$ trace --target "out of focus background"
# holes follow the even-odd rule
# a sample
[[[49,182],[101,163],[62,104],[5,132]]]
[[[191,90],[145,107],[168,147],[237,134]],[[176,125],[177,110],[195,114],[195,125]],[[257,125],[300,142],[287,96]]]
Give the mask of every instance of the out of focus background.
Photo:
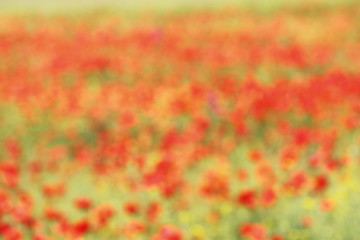
[[[0,0],[0,240],[233,240],[360,240],[360,200],[360,2],[353,0],[191,0],[174,1],[156,0],[7,0]]]
[[[73,11],[78,11],[82,12],[86,11],[103,9],[115,11],[138,12],[152,11],[153,12],[176,11],[192,10],[201,8],[204,9],[224,7],[229,6],[233,7],[238,6],[268,10],[280,7],[289,6],[305,5],[314,4],[335,5],[353,2],[353,0],[270,0],[224,0],[220,1],[216,0],[199,0],[195,1],[189,0],[170,1],[166,0],[133,0],[129,1],[125,0],[77,0],[79,1],[64,0],[60,1],[56,0],[0,0],[0,12],[13,12],[17,13],[32,12],[39,12],[49,14]]]

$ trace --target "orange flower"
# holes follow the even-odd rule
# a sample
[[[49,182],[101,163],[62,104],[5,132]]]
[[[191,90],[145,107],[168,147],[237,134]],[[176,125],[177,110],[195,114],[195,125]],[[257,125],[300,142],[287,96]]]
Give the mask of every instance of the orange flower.
[[[255,171],[255,176],[258,182],[262,185],[266,187],[268,187],[273,186],[276,182],[276,176],[272,165],[268,162],[260,162],[256,164]]]
[[[206,196],[210,197],[227,198],[229,191],[228,180],[226,176],[225,175],[213,170],[209,170],[204,174],[203,178],[203,182],[200,188],[201,193]]]
[[[310,216],[305,215],[305,217],[304,215],[301,219],[301,224],[305,227],[310,227],[313,223],[313,218]]]
[[[97,210],[97,216],[98,226],[100,227],[104,226],[111,217],[115,214],[115,210],[113,206],[108,204],[104,204],[104,205],[99,206]]]
[[[134,234],[143,233],[146,229],[146,228],[143,222],[136,220],[133,221],[124,225],[123,232],[124,230],[125,234],[130,235]]]
[[[244,169],[239,169],[237,172],[237,178],[241,181],[246,181],[244,180],[248,179],[248,174],[246,170]]]
[[[250,151],[249,156],[250,160],[254,161],[252,162],[257,162],[261,160],[262,158],[262,154],[259,150],[255,149],[254,149]]]
[[[60,182],[58,183],[50,183],[44,184],[43,189],[43,194],[49,197],[52,197],[59,196],[63,195],[65,191],[65,187],[64,183]]]
[[[147,207],[146,212],[146,216],[148,220],[152,222],[156,221],[161,210],[161,207],[159,203],[155,202],[151,202]]]
[[[320,209],[327,212],[328,211],[329,211],[333,210],[336,206],[335,202],[331,199],[330,198],[326,198],[322,200],[320,204]]]
[[[59,211],[61,210],[59,210],[54,208],[46,208],[44,214],[46,219],[47,218],[49,220],[59,220],[63,218],[63,213]]]

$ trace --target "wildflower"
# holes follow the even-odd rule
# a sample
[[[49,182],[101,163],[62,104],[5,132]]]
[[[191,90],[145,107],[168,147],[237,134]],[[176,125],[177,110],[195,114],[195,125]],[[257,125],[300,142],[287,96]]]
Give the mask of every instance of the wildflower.
[[[124,209],[127,213],[131,214],[135,214],[138,213],[139,209],[139,207],[137,203],[135,202],[128,202],[124,204]]]
[[[229,191],[228,181],[227,177],[220,173],[215,171],[209,170],[211,171],[206,172],[203,177],[203,182],[200,188],[201,193],[206,196],[212,197],[227,198]]]
[[[87,219],[83,219],[78,221],[72,225],[72,232],[75,237],[78,237],[83,235],[89,231],[90,231],[91,227],[91,226],[88,220]]]
[[[97,219],[99,227],[100,227],[104,226],[111,217],[115,214],[115,210],[113,206],[108,204],[104,204],[104,205],[99,206],[97,210]]]
[[[243,223],[239,228],[239,232],[240,236],[243,236],[248,238],[251,240],[265,240],[266,238],[266,229],[263,225],[256,223]]]
[[[305,227],[310,227],[313,223],[313,218],[310,216],[306,215],[302,217],[301,220],[301,225]]]
[[[150,239],[153,240],[181,240],[183,239],[183,235],[179,228],[175,227],[177,226],[169,225],[165,225],[161,227],[160,228],[156,234]]]
[[[274,189],[268,188],[266,190],[265,188],[261,194],[260,201],[263,206],[269,207],[275,204],[277,197],[277,195]]]
[[[320,208],[321,210],[326,212],[329,211],[333,210],[336,206],[335,202],[331,199],[330,198],[326,198],[322,200],[320,204]]]
[[[161,207],[159,203],[155,202],[151,202],[147,207],[146,212],[146,216],[149,221],[153,222],[157,219],[159,214],[161,210]]]
[[[252,209],[256,207],[257,204],[256,193],[255,191],[248,189],[249,190],[244,190],[240,192],[237,198],[237,200],[238,204],[243,205],[248,208]]]
[[[74,201],[75,206],[79,208],[80,209],[85,210],[89,209],[92,205],[92,203],[90,199],[86,197],[82,197],[75,199],[75,203]]]
[[[320,192],[324,191],[327,187],[329,183],[328,184],[328,180],[326,176],[320,175],[316,177],[315,177],[313,185],[313,190],[316,192]]]

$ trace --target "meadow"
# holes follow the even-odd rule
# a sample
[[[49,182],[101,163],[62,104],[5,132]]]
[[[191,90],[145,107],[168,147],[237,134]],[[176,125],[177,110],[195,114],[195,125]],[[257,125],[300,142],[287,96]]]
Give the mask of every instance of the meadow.
[[[63,11],[59,13],[44,14],[51,10],[14,12],[16,1],[0,13],[0,240],[55,240],[59,239],[88,240],[320,240],[360,240],[360,69],[360,3],[332,4],[308,2],[301,4],[277,4],[261,8],[230,3],[225,7],[214,5],[210,8],[168,7],[159,11],[122,11],[105,8],[79,13]]]

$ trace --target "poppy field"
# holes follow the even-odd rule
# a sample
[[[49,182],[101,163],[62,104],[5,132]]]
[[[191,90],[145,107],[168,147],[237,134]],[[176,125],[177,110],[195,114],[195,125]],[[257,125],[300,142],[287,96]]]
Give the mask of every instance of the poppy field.
[[[113,12],[96,12],[79,15],[0,15],[0,240],[59,240],[63,239],[90,240],[354,240],[360,239],[360,7],[357,2],[334,7],[319,4],[284,7],[265,12],[240,7],[172,12],[160,14],[144,14],[129,18]]]

